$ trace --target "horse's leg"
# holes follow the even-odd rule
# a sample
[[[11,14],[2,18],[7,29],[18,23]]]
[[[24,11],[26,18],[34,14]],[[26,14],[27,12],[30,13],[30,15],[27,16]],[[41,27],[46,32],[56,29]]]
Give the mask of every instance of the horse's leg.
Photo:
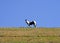
[[[36,27],[35,23],[34,26],[35,27]]]
[[[30,24],[29,26],[28,24],[29,28],[31,28]]]

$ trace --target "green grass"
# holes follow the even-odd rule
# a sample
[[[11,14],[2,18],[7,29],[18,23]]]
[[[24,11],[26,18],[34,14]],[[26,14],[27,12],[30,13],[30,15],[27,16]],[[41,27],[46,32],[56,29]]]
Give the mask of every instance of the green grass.
[[[0,43],[60,43],[60,28],[0,28]]]

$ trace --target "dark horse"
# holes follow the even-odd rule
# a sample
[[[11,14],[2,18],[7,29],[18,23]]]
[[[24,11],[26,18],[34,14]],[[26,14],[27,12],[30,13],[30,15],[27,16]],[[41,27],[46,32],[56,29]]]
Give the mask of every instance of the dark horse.
[[[36,21],[32,21],[30,22],[29,20],[25,19],[25,23],[26,22],[28,26],[33,25],[34,25],[35,28],[36,26]]]

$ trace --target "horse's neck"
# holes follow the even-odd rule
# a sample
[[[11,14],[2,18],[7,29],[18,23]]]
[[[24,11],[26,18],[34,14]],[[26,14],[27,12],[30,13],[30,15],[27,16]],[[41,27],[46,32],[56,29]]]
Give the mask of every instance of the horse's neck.
[[[29,24],[30,22],[27,20],[26,22]]]

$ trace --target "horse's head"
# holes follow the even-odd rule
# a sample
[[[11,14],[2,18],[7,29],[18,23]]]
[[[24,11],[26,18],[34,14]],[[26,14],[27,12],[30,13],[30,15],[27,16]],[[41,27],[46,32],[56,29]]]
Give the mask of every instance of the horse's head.
[[[26,19],[25,20],[25,21],[28,25],[30,22]]]
[[[27,19],[24,20],[27,21]]]

